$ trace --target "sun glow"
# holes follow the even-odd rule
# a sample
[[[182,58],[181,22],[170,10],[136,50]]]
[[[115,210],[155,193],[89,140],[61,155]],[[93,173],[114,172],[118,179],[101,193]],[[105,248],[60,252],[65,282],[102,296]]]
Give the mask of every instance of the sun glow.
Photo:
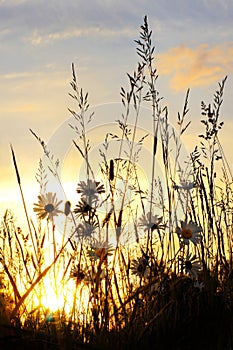
[[[44,279],[43,284],[43,291],[40,299],[40,303],[44,306],[43,307],[53,312],[60,310],[63,308],[66,300],[66,298],[64,294],[61,289],[61,287],[59,291],[54,285],[54,281],[49,277]],[[68,312],[71,307],[72,307],[72,303],[71,305],[67,305]]]

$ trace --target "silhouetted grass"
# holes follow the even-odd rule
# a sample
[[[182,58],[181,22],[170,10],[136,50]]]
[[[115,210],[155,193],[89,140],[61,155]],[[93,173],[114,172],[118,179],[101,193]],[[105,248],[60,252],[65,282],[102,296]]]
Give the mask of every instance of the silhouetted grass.
[[[86,178],[78,182],[76,191],[78,200],[75,204],[48,190],[49,176],[62,187],[59,162],[42,139],[35,132],[30,130],[44,150],[44,157],[40,162],[36,177],[40,187],[40,193],[33,207],[39,221],[35,222],[29,218],[23,192],[15,151],[11,145],[12,156],[29,230],[24,232],[16,225],[13,214],[8,208],[2,220],[0,239],[0,347],[6,349],[11,346],[18,349],[116,349],[228,349],[233,348],[233,318],[232,213],[232,175],[218,137],[223,124],[220,113],[226,77],[219,84],[211,104],[201,103],[203,134],[197,137],[197,146],[185,160],[182,155],[182,136],[189,127],[188,114],[189,89],[186,94],[183,111],[177,115],[177,131],[169,124],[169,112],[167,106],[163,106],[157,87],[157,71],[154,65],[154,48],[152,42],[152,35],[145,16],[137,42],[138,64],[132,75],[128,74],[129,88],[121,88],[122,114],[116,122],[119,133],[107,133],[100,148],[100,175],[95,174],[90,159],[91,144],[86,131],[94,116],[89,107],[88,96],[79,86],[74,65],[72,65],[71,97],[75,107],[68,109],[73,117],[74,146],[85,162]],[[149,188],[144,188],[137,165],[141,150],[148,139],[151,146],[151,159],[147,159],[151,175]],[[150,107],[152,123],[151,135],[138,135],[139,122],[144,105]],[[118,141],[118,156],[112,159],[109,149],[112,140]],[[64,227],[63,236],[56,233],[56,217],[62,217]],[[157,174],[156,161],[159,156],[162,160],[163,182]],[[125,237],[136,237],[133,243],[123,244]]]

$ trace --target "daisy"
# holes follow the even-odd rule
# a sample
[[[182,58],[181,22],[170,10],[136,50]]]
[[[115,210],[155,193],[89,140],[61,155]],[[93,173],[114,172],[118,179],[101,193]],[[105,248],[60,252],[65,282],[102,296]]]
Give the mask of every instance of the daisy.
[[[60,201],[57,200],[55,192],[54,194],[51,192],[49,192],[44,195],[42,194],[38,196],[38,203],[34,203],[34,207],[33,209],[36,213],[39,219],[44,219],[47,217],[48,219],[52,219],[53,217],[58,215],[59,213],[63,213],[62,211],[58,209],[59,206],[62,202],[62,200]]]
[[[147,231],[151,229],[152,231],[156,229],[160,229],[165,228],[165,225],[161,223],[163,218],[158,216],[159,215],[153,215],[148,212],[147,214],[142,216],[139,220],[139,226],[140,226],[144,227],[144,231]]]
[[[83,181],[79,181],[78,186],[76,191],[81,194],[81,197],[85,199],[87,202],[87,203],[91,204],[94,199],[95,202],[98,198],[98,195],[105,192],[104,185],[99,182],[91,180],[87,180],[87,182]]]
[[[83,280],[84,280],[85,276],[85,273],[81,270],[79,265],[78,265],[76,266],[75,266],[71,269],[70,274],[70,278],[74,279],[77,285]]]
[[[202,228],[193,222],[191,220],[188,224],[186,221],[181,221],[181,227],[177,227],[176,232],[183,241],[184,244],[189,244],[189,241],[192,241],[195,245],[200,242],[201,238],[200,232],[202,231]]]
[[[77,205],[76,206],[74,210],[74,213],[77,214],[78,217],[81,216],[89,215],[92,210],[92,207],[84,200],[86,199],[81,198]]]
[[[132,262],[131,268],[132,274],[133,274],[140,277],[147,277],[148,275],[149,270],[148,267],[148,261],[144,256],[137,259],[134,259]]]
[[[85,222],[84,223],[80,223],[76,228],[76,236],[79,237],[91,237],[91,236],[94,232],[96,228],[96,227]]]
[[[196,278],[201,271],[201,264],[200,260],[197,259],[195,255],[193,256],[190,254],[188,254],[184,257],[186,258],[180,258],[181,269],[183,270],[184,269],[187,274],[191,276],[189,277]]]
[[[89,258],[95,261],[99,259],[102,261],[104,261],[107,257],[112,255],[113,247],[112,245],[107,243],[108,242],[100,242],[96,241],[91,247],[92,248],[87,251]]]

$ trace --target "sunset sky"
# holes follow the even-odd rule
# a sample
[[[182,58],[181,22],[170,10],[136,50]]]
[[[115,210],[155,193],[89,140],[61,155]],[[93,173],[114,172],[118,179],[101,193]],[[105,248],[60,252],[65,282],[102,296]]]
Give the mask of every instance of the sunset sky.
[[[126,72],[132,73],[138,61],[134,40],[138,39],[140,27],[146,14],[153,34],[152,38],[156,46],[155,59],[159,74],[158,88],[170,110],[171,120],[174,124],[177,112],[182,110],[186,90],[190,87],[189,117],[192,123],[185,139],[187,150],[198,139],[197,135],[200,124],[200,104],[203,99],[207,103],[212,102],[212,96],[219,82],[228,74],[222,111],[225,124],[220,137],[231,166],[233,168],[232,140],[233,120],[233,0],[152,0],[133,0],[129,1],[97,0],[82,1],[78,0],[0,0],[0,110],[1,126],[0,149],[0,215],[9,207],[17,210],[22,206],[10,152],[10,143],[14,148],[21,177],[23,189],[29,208],[36,199],[30,196],[37,195],[38,189],[35,177],[42,152],[40,146],[28,129],[31,129],[46,142],[53,140],[59,145],[63,137],[59,134],[65,121],[70,117],[67,107],[71,106],[72,102],[68,94],[71,90],[69,84],[72,78],[71,63],[75,64],[79,81],[84,90],[89,92],[91,106],[102,106],[120,102],[120,86],[127,86]],[[109,120],[96,122],[96,131],[100,125],[114,121],[112,116]]]

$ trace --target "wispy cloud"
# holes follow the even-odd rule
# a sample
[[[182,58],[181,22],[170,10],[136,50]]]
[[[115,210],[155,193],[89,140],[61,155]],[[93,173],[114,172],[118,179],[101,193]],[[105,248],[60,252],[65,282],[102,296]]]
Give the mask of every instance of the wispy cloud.
[[[56,67],[55,65],[51,64],[46,64],[48,65],[41,67],[44,68],[40,71],[35,70],[33,71],[25,71],[13,72],[4,74],[0,74],[0,87],[3,85],[8,84],[6,83],[12,84],[11,80],[14,80],[15,85],[18,89],[19,85],[22,88],[25,84],[29,84],[29,83],[33,85],[36,80],[37,84],[41,83],[45,83],[48,84],[50,81],[50,85],[54,85],[58,84],[59,86],[63,81],[63,85],[66,81],[68,76],[67,77],[68,72],[64,69],[62,70]]]
[[[227,75],[233,71],[233,43],[228,44],[224,44],[210,47],[208,44],[202,44],[195,48],[191,48],[184,45],[170,49],[165,53],[158,55],[158,70],[160,75],[168,75],[170,78],[170,84],[172,88],[178,91],[197,86],[206,86]]]
[[[5,4],[3,5],[9,6],[13,6],[20,5],[27,2],[27,0],[1,0],[0,3],[0,5]]]
[[[44,34],[35,29],[31,35],[24,38],[25,41],[29,42],[33,45],[37,46],[38,45],[43,45],[51,43],[56,41],[63,40],[71,38],[84,37],[95,37],[99,36],[106,37],[127,36],[131,36],[135,34],[135,28],[133,29],[127,28],[127,27],[119,29],[113,29],[96,26],[92,27],[82,28],[74,28],[68,29],[61,31],[52,32]]]
[[[33,78],[33,76],[38,75],[38,73],[24,72],[11,72],[13,73],[9,73],[0,75],[1,80],[22,79],[29,78]]]

